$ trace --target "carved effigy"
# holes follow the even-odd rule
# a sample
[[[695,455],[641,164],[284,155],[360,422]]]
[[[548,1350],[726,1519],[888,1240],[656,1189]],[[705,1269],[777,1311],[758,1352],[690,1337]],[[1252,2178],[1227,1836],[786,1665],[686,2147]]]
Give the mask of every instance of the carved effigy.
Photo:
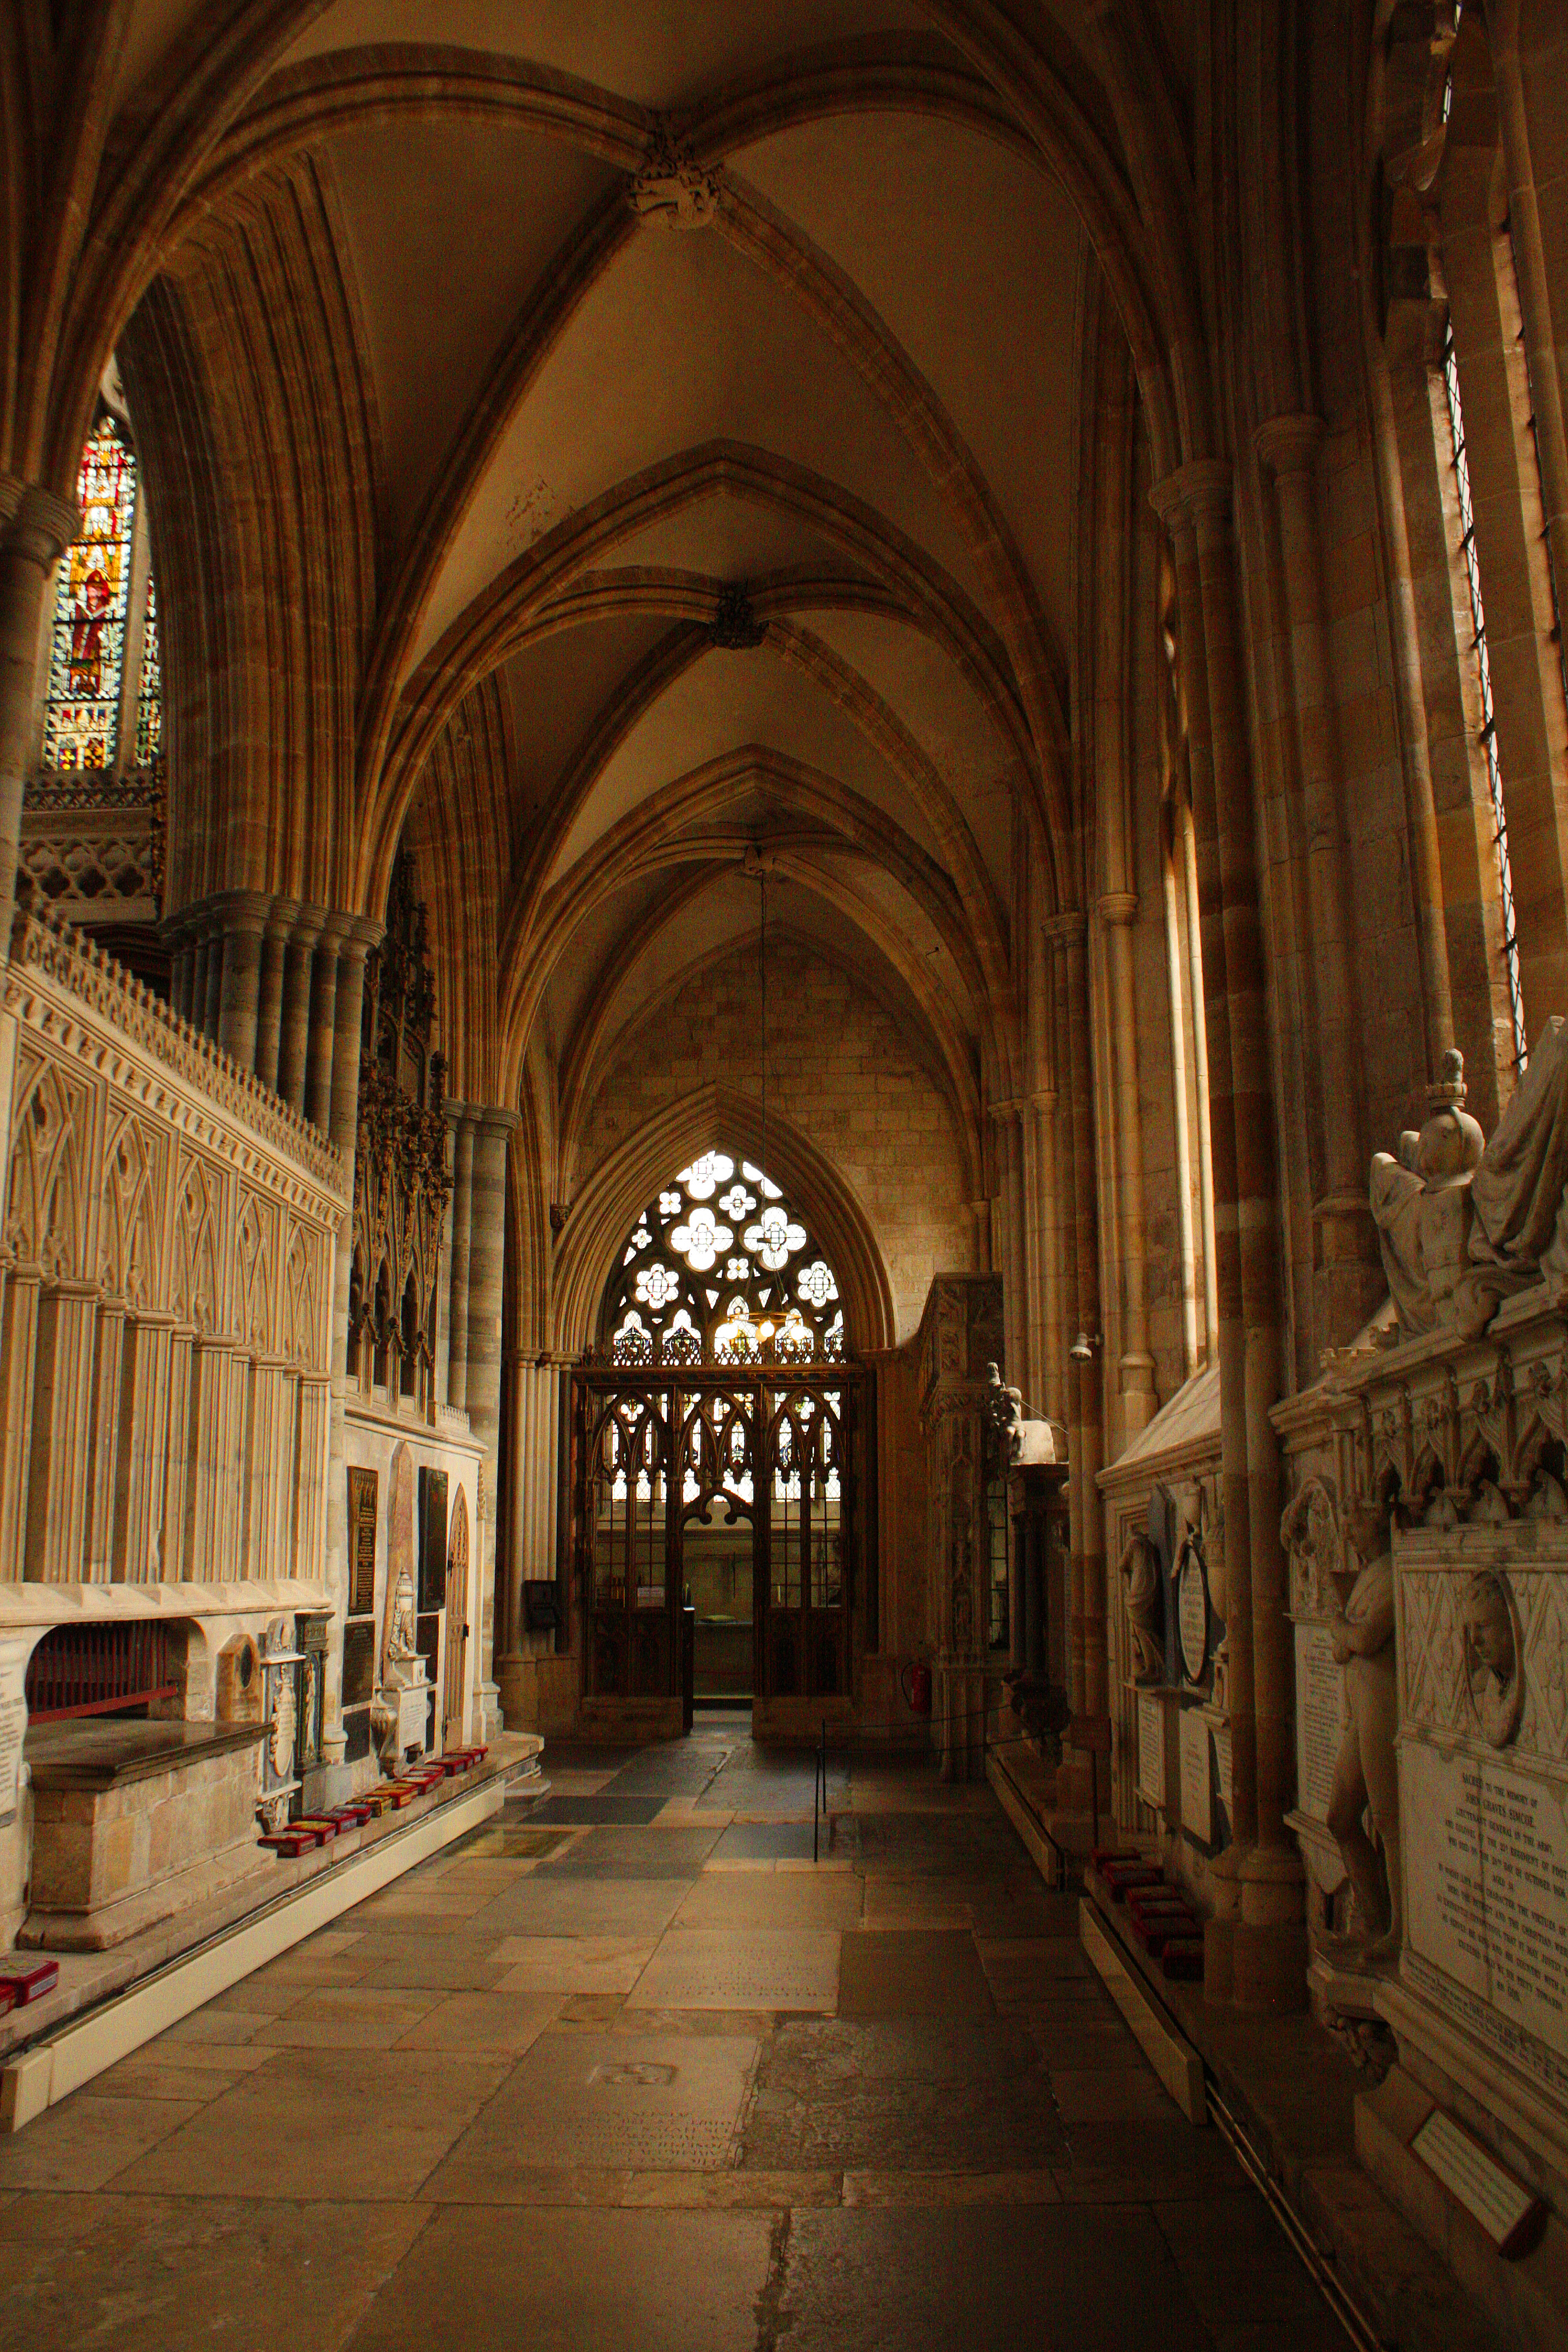
[[[1045,1417],[1028,1417],[1022,1390],[1004,1383],[997,1363],[991,1361],[986,1367],[988,1420],[1002,1449],[1003,1459],[1009,1467],[1030,1467],[1054,1464],[1066,1459],[1065,1432]]]
[[[1384,1265],[1404,1338],[1448,1329],[1471,1337],[1485,1329],[1504,1299],[1544,1282],[1560,1283],[1568,1276],[1568,1236],[1563,1223],[1568,1189],[1568,1025],[1555,1017],[1548,1023],[1505,1114],[1489,1142],[1464,1107],[1463,1057],[1455,1050],[1445,1056],[1443,1079],[1429,1097],[1429,1117],[1419,1132],[1405,1132],[1396,1157],[1379,1153],[1373,1161],[1371,1202]]]
[[[1159,1554],[1151,1538],[1141,1530],[1133,1530],[1123,1550],[1118,1569],[1125,1585],[1128,1619],[1135,1651],[1134,1681],[1141,1685],[1158,1685],[1165,1677],[1163,1582]]]

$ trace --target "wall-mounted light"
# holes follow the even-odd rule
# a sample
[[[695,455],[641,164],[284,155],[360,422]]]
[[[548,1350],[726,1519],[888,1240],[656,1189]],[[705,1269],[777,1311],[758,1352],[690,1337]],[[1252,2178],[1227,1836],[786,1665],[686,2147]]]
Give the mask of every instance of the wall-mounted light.
[[[1092,1362],[1094,1355],[1102,1344],[1101,1336],[1097,1334],[1091,1339],[1086,1331],[1080,1330],[1068,1349],[1069,1360],[1083,1366]]]

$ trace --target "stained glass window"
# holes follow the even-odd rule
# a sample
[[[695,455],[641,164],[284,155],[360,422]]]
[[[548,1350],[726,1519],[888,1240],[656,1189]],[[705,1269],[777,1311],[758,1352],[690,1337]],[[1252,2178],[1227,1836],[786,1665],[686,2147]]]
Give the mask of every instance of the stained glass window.
[[[843,1360],[845,1328],[834,1270],[779,1189],[755,1165],[711,1151],[679,1172],[647,1207],[628,1239],[606,1296],[605,1330],[611,1360],[626,1365],[807,1364]]]
[[[106,415],[94,428],[84,450],[76,492],[83,520],[79,537],[67,551],[59,568],[50,656],[42,763],[50,770],[105,769],[112,764],[116,750],[136,485],[135,456],[112,417]]]
[[[152,574],[148,576],[134,750],[136,769],[149,770],[156,761],[162,746],[162,676],[160,635],[155,586]]]

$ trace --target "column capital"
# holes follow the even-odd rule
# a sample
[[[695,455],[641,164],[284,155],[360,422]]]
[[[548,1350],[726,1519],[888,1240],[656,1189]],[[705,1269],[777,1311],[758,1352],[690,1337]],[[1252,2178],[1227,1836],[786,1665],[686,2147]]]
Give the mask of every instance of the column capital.
[[[1041,929],[1046,938],[1065,940],[1080,939],[1086,934],[1087,916],[1081,909],[1068,908],[1041,919]]]
[[[1136,919],[1140,903],[1138,894],[1131,891],[1119,891],[1103,894],[1099,901],[1099,908],[1103,923],[1113,926],[1131,926]]]
[[[81,528],[81,512],[74,502],[38,484],[20,485],[12,477],[0,477],[0,517],[4,517],[3,542],[7,551],[19,552],[47,571],[77,537]]]
[[[476,1107],[472,1112],[480,1129],[489,1135],[509,1136],[522,1124],[521,1111],[502,1107]]]
[[[1260,461],[1279,478],[1310,471],[1328,432],[1324,420],[1313,413],[1281,414],[1265,422],[1257,432],[1254,442]]]
[[[1151,488],[1151,502],[1169,530],[1184,524],[1195,529],[1199,522],[1227,519],[1233,494],[1233,468],[1227,461],[1217,459],[1193,459]]]
[[[267,925],[274,901],[266,894],[241,889],[235,889],[216,894],[187,912],[206,920],[218,929],[249,931],[259,938]]]
[[[1016,1118],[1021,1108],[1019,1100],[1015,1097],[992,1101],[988,1106],[988,1117],[999,1123]]]
[[[363,962],[381,943],[384,937],[384,927],[361,915],[341,915],[329,918],[329,921],[337,926],[340,961]]]
[[[264,935],[271,939],[287,939],[296,924],[301,910],[300,902],[275,895],[269,899],[264,927]]]

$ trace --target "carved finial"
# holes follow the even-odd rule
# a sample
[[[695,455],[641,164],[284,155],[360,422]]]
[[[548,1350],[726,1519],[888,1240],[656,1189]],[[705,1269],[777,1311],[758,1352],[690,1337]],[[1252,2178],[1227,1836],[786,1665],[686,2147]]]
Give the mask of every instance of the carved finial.
[[[627,188],[627,203],[644,225],[671,230],[709,226],[717,213],[720,189],[716,176],[697,163],[684,143],[677,142],[662,121],[656,128],[645,161]]]
[[[710,643],[716,647],[728,650],[749,650],[762,644],[765,633],[763,625],[757,620],[746,590],[742,585],[732,584],[722,588],[713,620],[709,628]]]
[[[1442,1055],[1440,1078],[1427,1092],[1428,1109],[1436,1110],[1447,1106],[1461,1107],[1466,1100],[1468,1091],[1464,1079],[1464,1064],[1462,1052],[1451,1046]]]

